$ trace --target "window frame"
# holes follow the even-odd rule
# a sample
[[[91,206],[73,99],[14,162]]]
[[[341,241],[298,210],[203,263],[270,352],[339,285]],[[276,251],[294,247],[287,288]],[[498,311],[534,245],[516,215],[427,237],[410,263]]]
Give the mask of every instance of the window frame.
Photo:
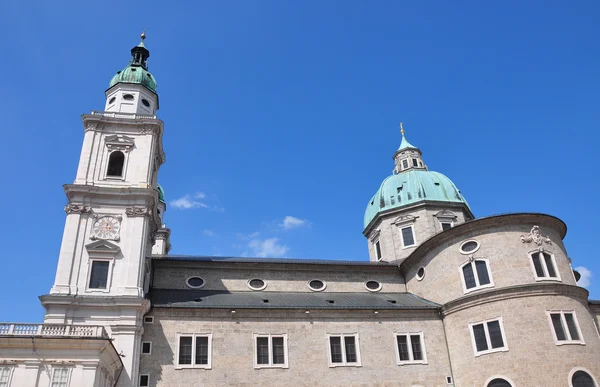
[[[50,382],[49,387],[53,387],[54,383],[60,383],[54,380],[55,375],[56,371],[64,369],[68,370],[67,371],[67,376],[66,387],[70,387],[70,380],[72,373],[72,366],[57,365],[52,367],[52,371],[50,377]]]
[[[142,355],[151,355],[152,353],[152,342],[150,341],[142,341],[141,350],[142,351],[140,351]],[[144,352],[143,350],[144,344],[148,344],[150,345],[149,352]]]
[[[498,352],[505,352],[509,351],[509,349],[503,324],[503,317],[495,317],[492,318],[471,323],[468,324],[474,353],[475,357]],[[491,348],[491,342],[489,332],[488,323],[493,322],[498,320],[503,343],[503,347]],[[478,351],[477,349],[474,331],[473,327],[482,323],[484,327],[484,331],[486,338],[486,342],[488,346],[488,350]]]
[[[419,331],[417,332],[397,332],[393,334],[396,357],[396,362],[398,366],[416,364],[428,364],[425,345],[424,340],[424,331]],[[406,336],[408,345],[409,353],[409,357],[413,360],[400,360],[400,351],[397,340],[397,336]],[[419,337],[421,349],[423,360],[414,360],[414,356],[412,346],[411,336],[416,336],[414,335],[418,335]]]
[[[381,250],[381,246],[380,239],[378,236],[373,242],[373,244],[375,252],[375,256],[377,261],[381,261],[383,257],[382,251]],[[379,245],[379,249],[378,247]]]
[[[126,177],[128,169],[129,155],[129,148],[115,147],[110,147],[112,148],[107,148],[105,164],[103,170],[103,180],[122,181],[126,181]],[[108,169],[110,161],[111,154],[115,152],[120,152],[124,155],[124,159],[123,164],[121,176],[108,175]]]
[[[406,225],[405,223],[404,225],[400,225],[398,226],[400,235],[400,237],[402,244],[402,249],[412,248],[413,247],[417,246],[417,242],[414,228],[414,224]],[[411,230],[412,235],[413,239],[413,244],[409,245],[406,245],[404,240],[404,236],[402,231],[407,228],[410,228]]]
[[[584,341],[580,326],[576,314],[574,310],[548,310],[546,312],[551,331],[556,345],[585,345],[585,341]],[[553,324],[551,316],[553,314],[560,314],[561,318],[561,322],[562,328],[565,334],[569,338],[566,340],[558,340],[557,333]],[[565,314],[567,313],[572,314],[576,329],[580,339],[578,340],[573,340],[571,337],[571,333],[567,324]]]
[[[494,287],[495,285],[492,274],[489,258],[475,258],[465,262],[459,266],[459,273],[461,280],[464,294],[483,289]],[[490,282],[489,284],[481,285],[480,286],[479,275],[477,272],[475,262],[477,261],[481,261],[485,262]],[[466,280],[464,276],[463,268],[468,265],[472,265],[474,276],[476,282],[476,286],[472,288],[467,288]]]
[[[534,277],[536,281],[555,281],[562,282],[561,276],[556,263],[555,255],[549,251],[537,249],[528,253],[530,266],[532,270]],[[539,253],[543,258],[543,254],[547,254],[550,255],[552,264],[555,272],[557,277],[550,277],[548,276],[542,277],[538,277],[533,260],[533,254]],[[542,267],[542,269],[547,276],[548,272],[545,258],[540,260]]]
[[[146,324],[154,324],[154,316],[144,316],[144,318],[143,323]]]
[[[574,387],[573,384],[573,376],[574,376],[576,372],[580,371],[584,372],[590,376],[595,384],[596,387],[600,386],[598,382],[591,372],[587,369],[582,367],[575,367],[569,372],[568,379],[568,386],[570,387]]]
[[[201,333],[177,333],[177,348],[175,362],[175,369],[212,369],[212,332],[203,332]],[[207,364],[195,364],[196,352],[196,337],[208,337],[208,355]],[[192,352],[191,356],[192,362],[191,364],[179,364],[181,344],[181,337],[192,337]]]
[[[10,365],[2,364],[4,365],[0,365],[0,372],[4,369],[8,370],[8,378],[6,382],[2,382],[0,379],[0,383],[6,383],[5,387],[9,387],[11,386],[12,378],[14,371],[15,367],[14,365]]]
[[[359,335],[356,331],[356,333],[327,333],[327,340],[328,362],[330,368],[341,367],[362,367],[359,340]],[[342,362],[338,363],[332,362],[331,345],[331,337],[339,337],[340,339],[342,354]],[[345,357],[347,357],[344,337],[354,337],[356,352],[357,362],[347,362]]]
[[[111,288],[112,282],[112,273],[114,265],[114,257],[90,257],[88,260],[88,271],[86,281],[85,291],[91,293],[96,292],[109,293]],[[91,288],[90,285],[93,263],[96,261],[109,262],[108,272],[107,275],[106,288]]]
[[[254,356],[253,354],[254,369],[273,368],[281,368],[285,369],[289,368],[288,357],[288,346],[287,333],[278,333],[274,334],[260,333],[254,333],[253,336],[253,340]],[[258,364],[257,341],[258,338],[268,338],[268,356],[269,364]],[[283,338],[284,356],[284,363],[280,364],[273,364],[273,338]]]
[[[497,379],[501,379],[505,381],[511,385],[513,387],[515,386],[515,383],[509,378],[505,376],[501,375],[496,375],[489,377],[486,381],[483,387],[488,387],[491,382]]]
[[[139,378],[138,386],[143,387],[151,386],[150,385],[150,375],[148,374],[141,374],[140,373]],[[142,385],[142,377],[143,377],[146,376],[147,378],[147,383],[146,385]]]

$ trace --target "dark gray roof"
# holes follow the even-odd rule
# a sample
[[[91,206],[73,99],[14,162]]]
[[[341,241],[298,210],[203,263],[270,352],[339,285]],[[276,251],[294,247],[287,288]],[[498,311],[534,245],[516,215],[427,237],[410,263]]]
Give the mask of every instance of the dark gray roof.
[[[588,303],[594,305],[600,305],[600,300],[588,300]]]
[[[356,293],[352,292],[338,293],[328,292],[324,293],[284,292],[234,292],[202,290],[182,290],[154,289],[149,293],[153,307],[188,308],[228,308],[251,309],[369,309],[377,310],[428,309],[438,309],[439,305],[419,297],[411,293]]]
[[[310,259],[273,258],[236,257],[204,256],[167,255],[161,256],[152,256],[151,258],[155,260],[166,261],[187,261],[210,262],[250,263],[290,264],[323,265],[363,266],[386,267],[397,267],[398,265],[393,263],[385,262],[359,261],[351,260],[332,260]]]

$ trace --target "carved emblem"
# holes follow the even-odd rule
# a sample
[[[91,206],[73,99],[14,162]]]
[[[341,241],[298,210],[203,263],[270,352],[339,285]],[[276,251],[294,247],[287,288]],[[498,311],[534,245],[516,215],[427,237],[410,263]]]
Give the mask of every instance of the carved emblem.
[[[152,211],[148,208],[144,207],[127,207],[126,210],[126,215],[130,217],[139,217],[150,216]]]
[[[73,214],[71,213],[77,214],[81,214],[90,213],[91,211],[91,207],[70,203],[64,207],[64,211],[68,214]]]
[[[540,227],[536,225],[534,225],[531,230],[529,234],[530,235],[525,236],[521,235],[520,238],[523,243],[528,243],[533,242],[541,248],[542,248],[544,242],[549,244],[551,245],[552,243],[549,237],[545,236],[541,234]]]
[[[141,128],[140,133],[143,134],[153,134],[157,132],[157,126],[153,125],[145,125],[145,126]]]

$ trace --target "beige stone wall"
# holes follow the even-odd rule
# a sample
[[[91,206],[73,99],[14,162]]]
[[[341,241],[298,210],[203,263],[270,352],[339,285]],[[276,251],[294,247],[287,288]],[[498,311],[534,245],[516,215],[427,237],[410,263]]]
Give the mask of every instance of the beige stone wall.
[[[450,375],[446,346],[441,321],[435,312],[420,313],[387,312],[382,311],[376,316],[372,311],[356,312],[313,311],[309,316],[302,311],[277,312],[273,311],[239,311],[232,317],[229,311],[155,309],[152,313],[155,317],[154,324],[146,325],[143,340],[153,342],[152,355],[142,355],[140,373],[151,375],[151,386],[221,386],[225,385],[248,386],[315,386],[319,385],[336,386],[421,386],[436,387],[447,386],[445,377]],[[213,336],[212,369],[188,369],[176,370],[174,364],[177,351],[177,333],[211,332]],[[253,337],[254,333],[286,333],[288,338],[289,369],[254,369],[253,363],[254,355]],[[358,332],[362,366],[329,368],[327,333],[349,333]],[[394,332],[412,332],[423,331],[428,365],[396,365]]]
[[[380,292],[405,292],[405,287],[399,269],[392,267],[377,269],[362,266],[346,267],[324,265],[312,266],[312,270],[299,266],[288,265],[276,267],[264,265],[236,267],[220,267],[216,265],[196,264],[191,263],[187,265],[156,266],[154,277],[154,288],[189,289],[186,284],[186,279],[192,276],[201,276],[207,284],[201,289],[206,290],[253,291],[247,285],[248,280],[254,278],[263,279],[267,284],[264,292],[276,291],[285,292],[311,292],[307,285],[310,280],[319,279],[327,283],[324,292],[367,292],[363,282],[370,280],[375,280],[381,282],[383,286]]]
[[[419,261],[410,262],[410,266],[405,268],[406,272],[407,290],[427,299],[442,304],[467,295],[463,289],[461,266],[468,261],[469,255],[462,254],[459,249],[460,245],[465,241],[473,239],[480,243],[480,248],[473,253],[474,258],[489,258],[491,275],[494,285],[493,289],[518,285],[557,281],[536,281],[529,253],[536,250],[538,246],[534,243],[523,243],[519,236],[528,234],[534,224],[520,224],[515,225],[481,229],[462,234],[454,240],[441,244],[431,251]],[[541,226],[542,234],[550,237],[552,244],[543,243],[545,251],[551,252],[554,256],[562,284],[575,285],[575,279],[560,236],[554,230]],[[422,281],[417,280],[416,273],[421,266],[425,268],[425,276]],[[485,290],[478,290],[469,294]]]
[[[452,313],[445,318],[445,324],[448,336],[449,348],[455,378],[456,386],[482,386],[490,376],[501,375],[510,379],[519,387],[557,387],[568,386],[569,372],[576,367],[582,367],[588,369],[596,379],[600,381],[600,338],[587,307],[580,302],[569,297],[556,295],[515,298],[486,303],[482,305]],[[468,324],[502,316],[508,351],[475,356]],[[586,345],[556,345],[546,310],[571,310],[575,312]]]

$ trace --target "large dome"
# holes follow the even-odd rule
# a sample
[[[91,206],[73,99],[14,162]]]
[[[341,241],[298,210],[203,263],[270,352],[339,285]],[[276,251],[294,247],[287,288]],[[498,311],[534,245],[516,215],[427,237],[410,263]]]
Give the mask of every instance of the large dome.
[[[379,213],[386,212],[391,209],[398,208],[424,201],[462,203],[468,206],[466,201],[458,189],[450,179],[441,173],[424,170],[411,170],[387,177],[382,183],[378,190],[368,203],[364,217],[364,228],[366,228]]]
[[[156,94],[156,82],[153,76],[145,69],[141,66],[130,65],[124,69],[118,72],[111,80],[109,84],[109,88],[112,87],[118,83],[127,83],[140,84],[144,86]]]

